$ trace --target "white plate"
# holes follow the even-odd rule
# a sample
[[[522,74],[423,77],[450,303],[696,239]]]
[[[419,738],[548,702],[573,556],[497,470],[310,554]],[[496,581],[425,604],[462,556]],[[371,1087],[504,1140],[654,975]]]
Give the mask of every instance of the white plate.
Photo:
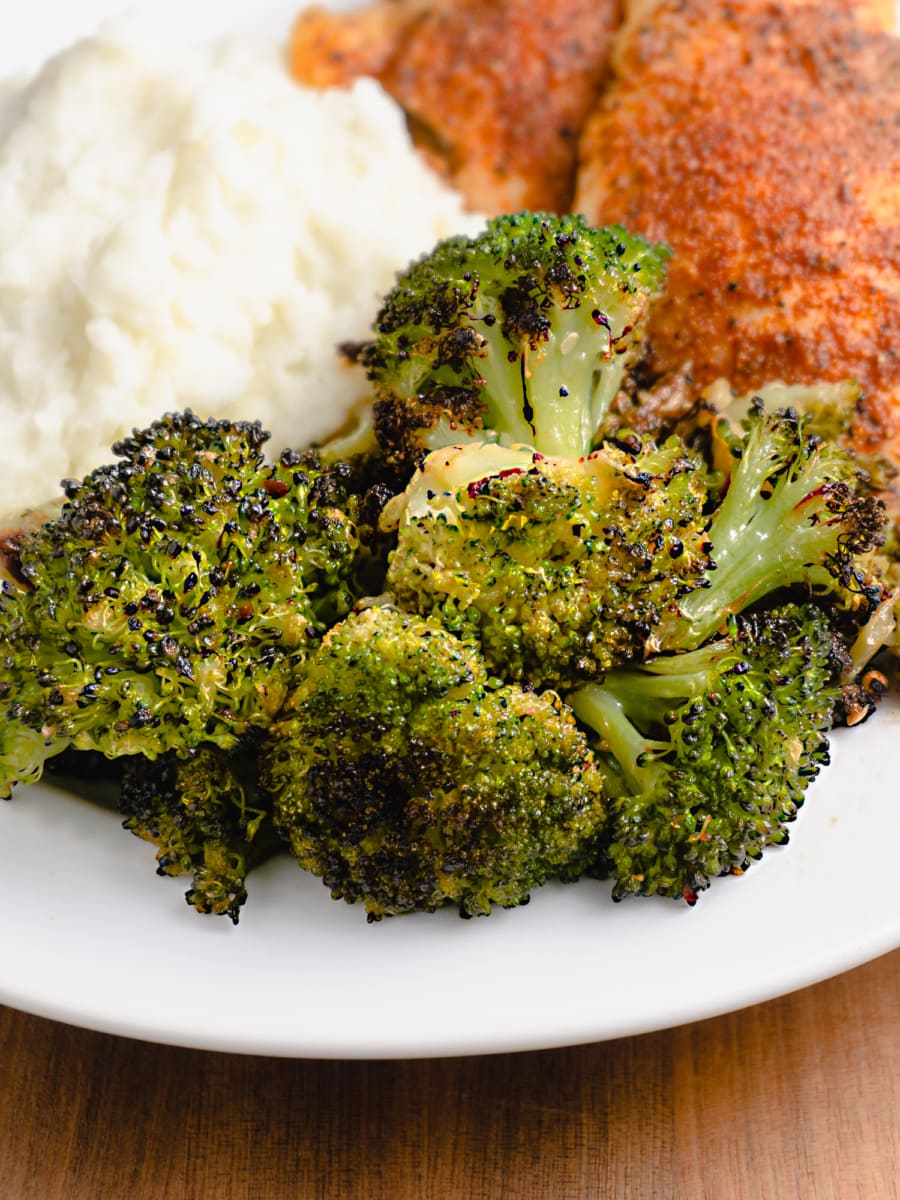
[[[361,909],[332,901],[324,887],[285,857],[250,876],[250,897],[237,928],[224,919],[199,917],[183,902],[184,881],[155,877],[152,848],[121,830],[116,814],[46,785],[23,789],[0,810],[0,843],[4,848],[0,893],[0,1002],[94,1029],[197,1047],[307,1057],[406,1057],[516,1050],[602,1040],[703,1018],[776,996],[855,966],[900,944],[896,865],[900,858],[900,813],[895,782],[900,774],[900,705],[892,705],[861,728],[834,735],[834,764],[813,786],[786,848],[773,850],[744,877],[718,880],[693,909],[661,899],[611,903],[608,885],[591,881],[539,890],[529,906],[466,922],[450,911],[367,924]]]
[[[224,920],[200,918],[182,902],[185,882],[155,877],[152,848],[123,832],[113,811],[47,784],[22,790],[0,810],[0,908],[0,1003],[93,1029],[200,1048],[307,1057],[405,1057],[523,1050],[601,1040],[656,1029],[729,1011],[826,978],[900,946],[897,864],[900,859],[900,806],[896,801],[900,761],[900,706],[893,700],[864,727],[834,735],[834,764],[812,788],[788,848],[773,850],[743,878],[718,880],[693,910],[664,900],[611,904],[608,885],[591,881],[539,890],[529,906],[467,923],[448,911],[367,925],[361,910],[331,901],[323,886],[282,858],[250,876],[250,899],[237,929]],[[119,0],[30,0],[0,45],[0,73],[38,59],[122,4]],[[261,9],[248,0],[184,3],[191,31],[211,28],[197,17],[216,11],[215,25],[259,24]],[[282,1],[262,10],[268,31],[281,31],[294,8]]]

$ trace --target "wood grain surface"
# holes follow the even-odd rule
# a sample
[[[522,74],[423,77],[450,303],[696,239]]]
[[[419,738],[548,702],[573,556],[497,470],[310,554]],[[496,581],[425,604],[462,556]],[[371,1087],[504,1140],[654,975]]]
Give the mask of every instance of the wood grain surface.
[[[832,980],[764,1005],[677,1029],[604,1044],[528,1054],[406,1062],[323,1062],[245,1057],[164,1047],[88,1032],[0,1008],[0,1200],[465,1200],[563,1200],[599,1197],[626,1200],[876,1200],[897,1198],[900,1158],[900,950]]]

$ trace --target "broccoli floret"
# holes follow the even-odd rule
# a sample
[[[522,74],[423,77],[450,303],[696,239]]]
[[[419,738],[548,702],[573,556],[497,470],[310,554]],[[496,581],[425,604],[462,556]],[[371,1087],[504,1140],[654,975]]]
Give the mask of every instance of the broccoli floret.
[[[115,756],[139,753],[149,757],[210,742],[230,748],[249,726],[266,724],[282,705],[294,674],[326,629],[350,610],[358,594],[360,543],[350,501],[334,468],[321,469],[288,451],[274,465],[264,462],[262,448],[267,436],[257,424],[205,421],[187,413],[168,416],[113,447],[119,461],[65,487],[66,501],[57,517],[16,539],[16,579],[4,579],[0,605],[0,795],[8,795],[12,783],[39,779],[45,760],[70,746]]]
[[[508,444],[525,444],[545,454],[578,457],[589,452],[626,371],[639,352],[644,318],[652,299],[663,287],[668,248],[650,244],[618,227],[595,230],[580,215],[560,216],[526,212],[494,218],[478,237],[451,237],[399,275],[374,323],[375,338],[356,352],[375,388],[375,432],[388,458],[411,470],[427,451],[460,442],[471,429],[480,440],[491,434]]]
[[[431,453],[403,496],[390,503],[384,517],[400,521],[397,548],[389,562],[388,591],[401,608],[438,616],[449,630],[478,640],[491,667],[508,678],[544,685],[573,685],[598,676],[615,664],[642,657],[645,641],[683,592],[704,582],[708,562],[703,517],[705,494],[703,467],[674,440],[660,448],[638,444],[633,453],[609,445],[583,459],[551,459],[523,449],[476,443]]]
[[[748,395],[736,396],[725,380],[719,380],[703,391],[704,398],[734,425],[738,425],[759,403],[769,411],[794,410],[805,419],[807,432],[825,441],[837,443],[849,453],[874,490],[883,490],[897,474],[897,468],[883,455],[862,447],[859,432],[865,428],[864,393],[860,384],[853,380],[788,385],[780,383],[771,383]]]
[[[609,837],[601,862],[601,873],[613,876],[615,900],[630,894],[669,896],[693,902],[714,876],[743,873],[769,845],[784,844],[807,787],[828,759],[827,735],[840,687],[835,677],[831,625],[816,606],[790,606],[730,620],[729,635],[694,651],[652,660],[641,666],[612,672],[601,685],[589,684],[566,698],[576,714],[598,736],[598,757],[604,765],[610,810]]]
[[[880,581],[867,570],[863,555],[882,544],[886,520],[884,504],[861,486],[854,460],[836,445],[808,436],[804,420],[791,410],[770,414],[757,404],[747,422],[747,433],[730,441],[734,461],[723,500],[714,509],[705,525],[713,557],[704,586],[683,596],[676,611],[668,610],[647,646],[649,650],[691,650],[701,645],[721,628],[725,619],[782,588],[801,586],[812,594],[830,597],[831,605],[843,611],[849,625],[862,627],[888,595]]]
[[[342,438],[333,442],[298,453],[289,452],[293,468],[307,473],[313,481],[309,502],[318,509],[330,509],[349,518],[355,528],[356,552],[353,562],[344,568],[341,590],[336,595],[325,593],[330,605],[319,612],[323,629],[342,617],[360,597],[377,594],[383,590],[389,554],[396,545],[395,531],[383,528],[381,519],[384,507],[403,486],[377,453],[360,452],[337,458],[334,451]]]
[[[172,752],[152,761],[136,755],[125,760],[119,798],[124,828],[157,846],[157,874],[164,876],[193,875],[192,887],[185,893],[187,902],[200,913],[226,915],[237,925],[240,911],[247,898],[246,877],[249,870],[263,860],[279,843],[273,832],[269,807],[258,796],[256,782],[258,770],[253,747],[248,743],[228,752],[209,744],[198,747],[183,758]]]
[[[336,898],[364,903],[369,920],[452,904],[465,916],[488,914],[493,905],[509,907],[526,902],[531,890],[551,878],[574,879],[595,858],[605,814],[600,776],[585,737],[555,693],[537,693],[491,679],[477,648],[447,633],[436,623],[378,606],[354,615],[328,633],[289,703],[285,717],[270,729],[262,748],[263,787],[271,797],[276,823],[302,866],[320,876]]]
[[[580,460],[546,457],[524,448],[478,443],[431,452],[404,493],[387,504],[384,522],[399,522],[398,543],[389,563],[386,588],[400,607],[426,615],[435,613],[450,631],[479,640],[491,667],[509,677],[543,685],[570,687],[600,676],[611,667],[661,651],[696,649],[722,628],[728,617],[781,590],[799,586],[828,605],[850,644],[889,595],[865,555],[883,540],[884,505],[860,486],[853,462],[841,449],[806,436],[803,422],[793,413],[766,414],[759,408],[743,438],[729,438],[732,467],[724,485],[676,437],[659,446],[631,435]]]

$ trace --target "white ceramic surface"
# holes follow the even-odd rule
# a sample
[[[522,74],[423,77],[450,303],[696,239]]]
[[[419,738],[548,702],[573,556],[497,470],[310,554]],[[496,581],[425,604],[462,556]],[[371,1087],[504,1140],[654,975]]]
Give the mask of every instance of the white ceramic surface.
[[[47,785],[24,789],[0,809],[0,1002],[86,1027],[189,1046],[308,1057],[406,1057],[527,1049],[600,1040],[686,1022],[767,999],[843,971],[900,945],[897,863],[900,859],[900,705],[893,703],[861,728],[834,736],[834,764],[812,788],[786,848],[773,849],[743,877],[718,880],[693,909],[668,901],[610,902],[608,885],[593,881],[541,889],[528,906],[465,922],[449,911],[367,924],[360,909],[332,901],[324,887],[284,857],[250,877],[250,896],[239,925],[195,914],[182,900],[183,880],[156,878],[151,848],[120,829],[116,813]]]
[[[841,972],[900,945],[897,864],[900,860],[900,706],[893,700],[866,726],[834,736],[834,764],[812,788],[788,848],[773,850],[743,878],[717,881],[694,910],[666,901],[610,902],[608,885],[591,881],[542,889],[526,907],[466,923],[448,911],[367,925],[361,911],[330,900],[324,887],[283,858],[250,877],[250,897],[239,926],[197,916],[182,900],[184,881],[156,878],[151,847],[121,831],[115,812],[48,784],[22,790],[0,809],[0,1003],[90,1028],[180,1045],[254,1053],[316,1057],[406,1057],[519,1050],[595,1041],[670,1026],[759,1002]],[[117,0],[29,0],[0,42],[0,73],[38,60],[122,4]],[[191,32],[201,32],[211,11],[216,29],[253,24],[277,36],[294,9],[282,1],[265,7],[248,0],[181,0]]]

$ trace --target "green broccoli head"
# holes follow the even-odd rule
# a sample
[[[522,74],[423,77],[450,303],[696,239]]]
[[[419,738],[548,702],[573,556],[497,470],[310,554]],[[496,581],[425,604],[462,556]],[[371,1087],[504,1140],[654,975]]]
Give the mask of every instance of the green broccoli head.
[[[704,587],[684,596],[677,610],[665,614],[648,647],[652,650],[695,649],[720,629],[729,615],[745,609],[782,588],[802,587],[809,593],[828,598],[848,626],[862,627],[886,599],[885,587],[866,565],[864,555],[884,543],[885,505],[869,493],[850,454],[833,444],[808,435],[804,419],[791,409],[770,414],[759,404],[753,408],[742,437],[729,438],[733,463],[724,496],[708,518],[707,531],[713,557]]]
[[[828,759],[827,732],[839,694],[832,627],[815,605],[788,605],[731,620],[728,636],[691,652],[656,658],[639,667],[612,672],[601,685],[589,684],[566,698],[579,719],[597,735],[598,757],[604,765],[610,808],[609,837],[601,860],[602,872],[614,878],[614,899],[635,894],[683,898],[692,904],[714,876],[743,873],[771,844],[784,844],[807,787]]]
[[[457,236],[442,242],[398,277],[374,323],[375,338],[361,348],[360,357],[375,388],[375,432],[388,457],[412,468],[426,451],[459,442],[471,428],[481,440],[490,434],[507,443],[524,443],[547,455],[587,455],[626,370],[638,353],[644,319],[652,299],[663,287],[668,248],[649,244],[619,227],[595,230],[579,215],[561,216],[525,212],[497,217],[476,237]]]
[[[629,451],[609,445],[583,459],[552,459],[527,450],[478,443],[431,453],[403,496],[390,502],[384,517],[400,522],[397,547],[388,565],[387,587],[401,608],[437,616],[450,631],[478,640],[491,667],[506,677],[539,685],[570,686],[599,676],[615,664],[643,657],[645,644],[666,613],[690,589],[704,584],[708,561],[703,511],[706,494],[702,466],[674,439],[660,448],[635,440]]]
[[[263,461],[265,436],[258,424],[205,421],[187,413],[169,416],[113,447],[119,461],[65,487],[66,501],[57,517],[16,539],[16,582],[5,581],[0,599],[0,794],[8,794],[11,783],[39,778],[44,760],[70,746],[114,756],[139,753],[152,757],[171,748],[186,749],[207,741],[229,748],[248,727],[267,723],[285,698],[293,675],[325,630],[354,604],[361,549],[349,501],[333,468],[322,469],[289,451],[274,465]]]
[[[327,635],[291,701],[285,717],[272,728],[262,748],[263,786],[271,798],[277,824],[301,865],[323,878],[335,898],[363,902],[370,919],[453,904],[465,916],[489,913],[493,905],[508,907],[527,902],[530,890],[551,878],[576,878],[595,857],[604,817],[600,775],[583,733],[555,694],[533,692],[490,679],[477,649],[428,621],[383,606],[353,615]]]
[[[186,893],[186,901],[200,913],[226,915],[237,925],[240,911],[247,898],[246,879],[248,871],[270,853],[277,843],[267,806],[259,800],[256,784],[258,769],[253,747],[248,743],[228,752],[207,743],[183,757],[170,752],[153,761],[135,755],[125,760],[118,801],[126,829],[157,846],[157,874],[170,876],[193,875],[192,885]]]

